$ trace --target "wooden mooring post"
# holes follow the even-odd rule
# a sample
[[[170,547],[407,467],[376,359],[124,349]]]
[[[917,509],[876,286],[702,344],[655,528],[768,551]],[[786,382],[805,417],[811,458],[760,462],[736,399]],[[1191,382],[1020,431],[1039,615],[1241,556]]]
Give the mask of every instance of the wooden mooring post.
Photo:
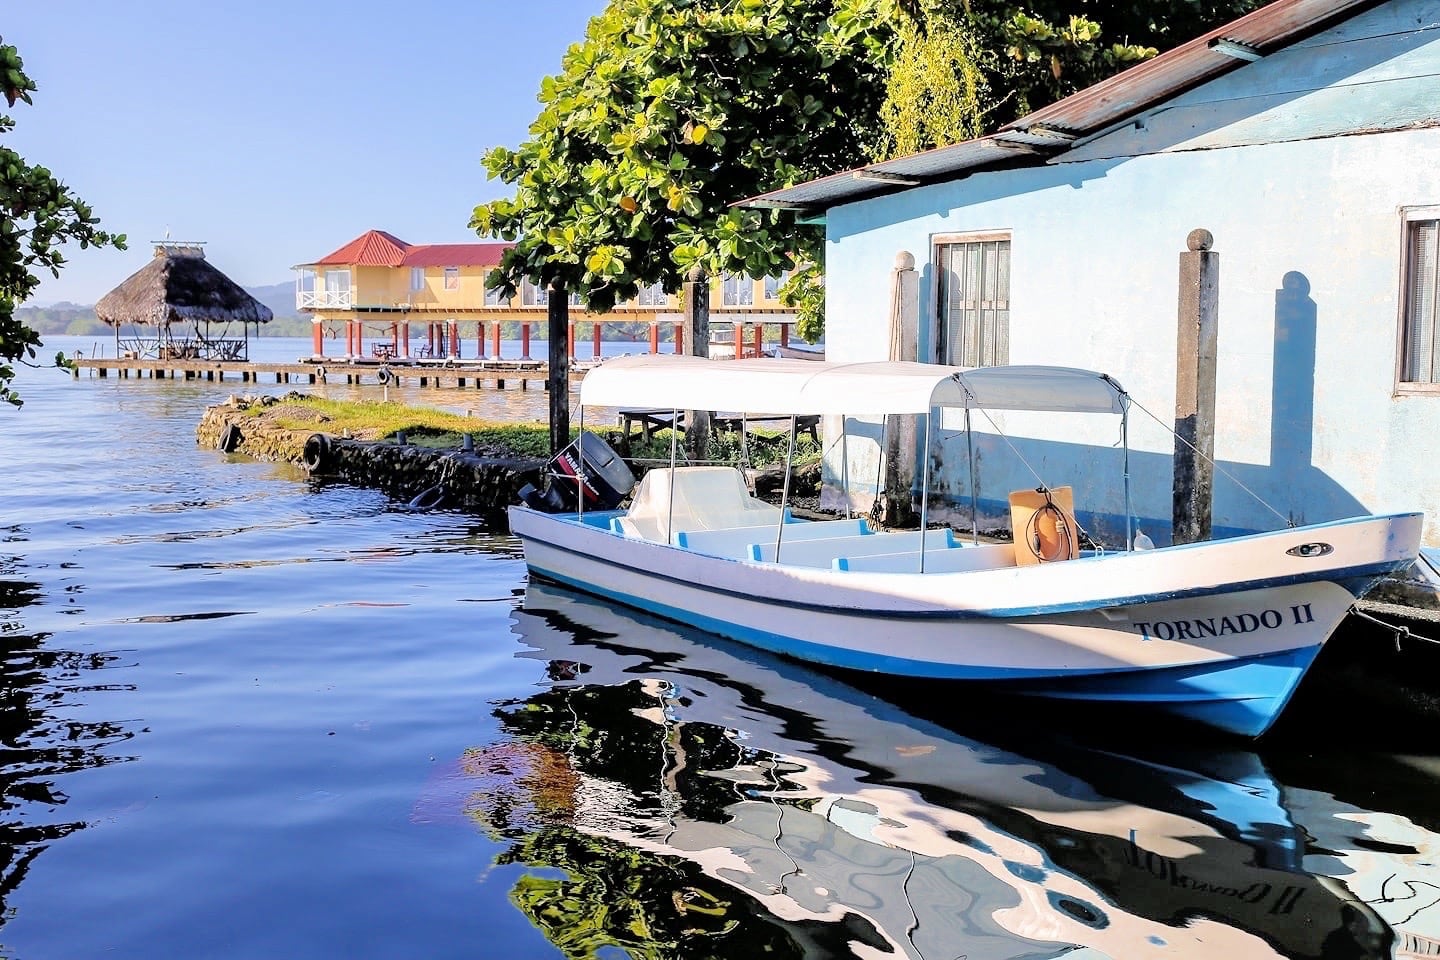
[[[1212,250],[1213,236],[1207,229],[1195,229],[1187,237],[1187,251],[1180,253],[1177,343],[1176,403],[1174,428],[1172,541],[1177,544],[1209,540],[1212,532],[1215,413],[1218,340],[1218,292],[1219,253]]]

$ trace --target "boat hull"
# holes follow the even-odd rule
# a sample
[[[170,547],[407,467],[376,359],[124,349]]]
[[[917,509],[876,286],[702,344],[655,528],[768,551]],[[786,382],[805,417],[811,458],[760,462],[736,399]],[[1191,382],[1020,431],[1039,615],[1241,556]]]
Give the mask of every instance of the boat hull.
[[[515,508],[510,519],[536,575],[800,660],[843,669],[950,680],[983,681],[1012,692],[1075,700],[1140,703],[1246,736],[1258,736],[1274,722],[1326,638],[1361,594],[1379,577],[1412,562],[1420,524],[1418,515],[1370,518],[1139,554],[1117,554],[1041,566],[944,574],[869,574],[729,560],[617,536],[594,521]],[[1330,548],[1320,557],[1296,557],[1287,550],[1320,541]]]

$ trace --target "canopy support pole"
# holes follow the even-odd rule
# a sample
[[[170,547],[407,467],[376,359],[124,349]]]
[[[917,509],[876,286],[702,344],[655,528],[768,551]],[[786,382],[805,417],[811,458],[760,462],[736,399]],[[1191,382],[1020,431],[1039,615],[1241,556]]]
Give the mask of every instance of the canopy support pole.
[[[1129,405],[1127,401],[1122,412],[1121,430],[1123,453],[1123,474],[1124,506],[1126,518],[1126,547],[1127,551],[1134,549],[1134,541],[1132,529],[1133,520],[1131,499],[1128,436],[1128,411]]]
[[[967,402],[964,417],[964,423],[967,440],[967,448],[970,492],[970,501],[972,517],[972,541],[978,544],[978,504],[973,435],[971,428],[971,422],[970,409]]]
[[[790,479],[796,445],[797,416],[793,413],[790,418],[790,431],[782,489],[782,497],[781,510],[777,526],[775,561],[778,565],[781,559],[781,550],[790,485]]]
[[[925,433],[923,448],[923,458],[921,467],[922,481],[920,517],[921,545],[920,549],[919,572],[923,574],[925,570],[926,540],[926,532],[928,528],[928,484],[930,460],[931,425],[930,421],[934,406],[926,411],[924,427]]]
[[[678,426],[678,420],[679,412],[678,408],[672,408],[672,415],[669,488],[669,500],[667,518],[667,543],[673,545],[675,541],[673,526],[673,518],[675,493],[674,470],[676,469]]]

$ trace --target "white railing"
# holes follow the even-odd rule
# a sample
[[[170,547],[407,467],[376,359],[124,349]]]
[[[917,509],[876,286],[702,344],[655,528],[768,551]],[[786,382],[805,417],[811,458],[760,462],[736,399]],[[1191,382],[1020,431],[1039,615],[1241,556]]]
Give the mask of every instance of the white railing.
[[[319,308],[350,308],[354,306],[351,288],[339,290],[296,290],[296,309]]]

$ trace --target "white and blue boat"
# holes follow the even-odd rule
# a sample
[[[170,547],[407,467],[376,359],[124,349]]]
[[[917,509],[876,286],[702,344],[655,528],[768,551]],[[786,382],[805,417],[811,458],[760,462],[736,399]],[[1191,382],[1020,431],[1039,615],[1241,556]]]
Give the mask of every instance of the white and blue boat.
[[[1076,701],[1133,704],[1178,715],[1242,736],[1259,736],[1275,722],[1325,641],[1353,605],[1378,579],[1414,564],[1421,534],[1421,513],[1367,516],[1234,538],[1143,550],[1078,550],[1067,506],[1045,497],[1045,543],[1025,531],[1012,543],[986,543],[948,529],[875,533],[862,518],[804,521],[749,495],[740,471],[730,467],[674,465],[646,473],[627,510],[586,510],[552,513],[522,505],[510,509],[511,524],[533,574],[806,662],[855,671],[983,683],[1010,692]],[[772,360],[716,362],[683,356],[614,359],[589,372],[580,389],[584,406],[733,410],[740,404],[763,414],[865,416],[962,411],[1019,410],[1129,415],[1129,395],[1108,375],[1068,368],[1031,366],[967,369],[906,362],[855,363]]]

